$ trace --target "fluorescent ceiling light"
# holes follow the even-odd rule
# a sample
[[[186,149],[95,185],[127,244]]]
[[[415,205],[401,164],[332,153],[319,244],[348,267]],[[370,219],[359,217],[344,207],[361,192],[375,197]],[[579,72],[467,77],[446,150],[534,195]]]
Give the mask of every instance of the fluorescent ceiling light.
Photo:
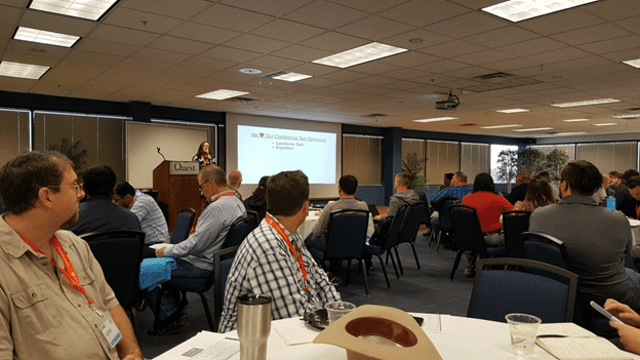
[[[118,0],[32,0],[28,8],[75,17],[92,20],[97,20],[111,8]]]
[[[582,101],[572,102],[565,103],[551,104],[551,106],[562,108],[575,107],[584,106],[597,105],[622,102],[619,100],[611,98],[606,98],[604,99],[598,99]]]
[[[348,50],[316,60],[312,61],[313,63],[336,67],[343,69],[352,66],[371,61],[407,51],[408,49],[401,48],[380,43],[372,42],[372,43]]]
[[[14,39],[19,40],[66,47],[72,47],[81,37],[58,33],[35,29],[24,27],[19,27],[14,35]]]
[[[415,122],[420,122],[424,123],[431,122],[445,121],[450,120],[455,120],[459,118],[453,117],[440,117],[438,118],[423,119],[417,120],[412,120]]]
[[[554,128],[550,127],[540,127],[542,128],[538,128],[520,129],[515,129],[512,131],[523,132],[540,131],[547,130],[551,130]]]
[[[516,127],[520,127],[523,125],[517,124],[512,124],[508,125],[504,125],[486,126],[480,128],[486,129],[490,129],[507,128]]]
[[[517,109],[512,109],[496,110],[496,112],[503,113],[515,113],[528,112],[531,110],[523,109],[515,108]]]
[[[282,80],[286,81],[293,82],[313,77],[314,76],[302,74],[290,72],[285,74],[273,77],[272,76],[273,79]]]
[[[563,120],[561,121],[568,122],[582,122],[591,121],[588,119],[570,119],[568,120]]]
[[[640,118],[640,114],[628,114],[626,115],[616,115],[612,116],[613,118],[624,119]]]
[[[588,133],[586,132],[564,132],[562,133],[550,134],[550,136],[566,136],[583,135]]]
[[[517,22],[578,6],[589,3],[594,2],[599,0],[510,0],[481,9],[484,11],[513,22]]]
[[[626,64],[635,68],[640,68],[640,59],[636,59],[632,60],[622,61],[622,63]]]
[[[0,76],[4,76],[21,78],[32,79],[40,79],[51,67],[37,65],[18,63],[6,61],[2,61],[0,64]]]
[[[596,126],[614,126],[619,124],[617,123],[599,123],[595,124],[595,123],[591,125]]]
[[[223,100],[235,97],[245,95],[250,93],[248,92],[238,91],[232,90],[222,89],[217,90],[194,96],[197,98],[204,98],[218,100]]]

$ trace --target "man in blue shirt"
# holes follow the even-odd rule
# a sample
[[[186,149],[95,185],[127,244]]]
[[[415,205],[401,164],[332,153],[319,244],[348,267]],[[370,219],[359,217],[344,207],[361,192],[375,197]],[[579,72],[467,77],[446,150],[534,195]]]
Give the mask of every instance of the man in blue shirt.
[[[451,186],[433,195],[430,199],[430,203],[434,210],[434,214],[441,211],[448,211],[448,209],[441,209],[441,204],[448,199],[461,199],[473,192],[473,185],[467,185],[467,175],[460,171],[454,173],[453,178],[451,182]],[[440,223],[438,215],[432,215],[431,222],[432,234],[437,234],[440,230]]]

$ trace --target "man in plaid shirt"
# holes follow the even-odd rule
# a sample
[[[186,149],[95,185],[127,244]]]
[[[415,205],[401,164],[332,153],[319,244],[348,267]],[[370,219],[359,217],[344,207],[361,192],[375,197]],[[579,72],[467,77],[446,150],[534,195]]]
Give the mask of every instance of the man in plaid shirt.
[[[340,300],[340,296],[322,269],[318,266],[305,246],[303,237],[295,231],[305,220],[308,214],[309,185],[307,176],[300,171],[287,171],[278,174],[270,178],[267,184],[267,215],[264,221],[244,240],[237,253],[226,284],[224,306],[219,328],[219,332],[226,332],[235,328],[237,320],[237,296],[249,293],[266,294],[272,296],[272,320],[301,316],[308,312],[323,308],[325,303]]]

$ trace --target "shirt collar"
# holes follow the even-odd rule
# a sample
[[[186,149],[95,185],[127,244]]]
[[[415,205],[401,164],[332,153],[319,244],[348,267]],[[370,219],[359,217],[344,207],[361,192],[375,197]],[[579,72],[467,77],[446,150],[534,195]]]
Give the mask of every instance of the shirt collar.
[[[599,204],[590,196],[586,196],[582,195],[572,194],[573,195],[568,195],[562,198],[559,203],[562,204],[570,204],[575,203],[588,205],[599,206]]]
[[[267,216],[270,216],[283,230],[293,244],[294,244],[300,241],[301,237],[301,236],[296,229],[296,233],[290,233],[274,216],[267,212]]]
[[[211,199],[211,201],[215,201],[223,195],[223,194],[227,193],[231,193],[235,194],[235,191],[230,190],[226,190],[226,191],[221,192],[212,196]]]

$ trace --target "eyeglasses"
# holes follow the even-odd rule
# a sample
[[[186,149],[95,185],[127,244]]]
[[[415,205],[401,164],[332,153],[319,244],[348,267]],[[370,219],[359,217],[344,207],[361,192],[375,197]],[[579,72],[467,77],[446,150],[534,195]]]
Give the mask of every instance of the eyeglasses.
[[[52,186],[48,186],[46,187],[53,188],[75,188],[76,190],[76,192],[84,191],[84,185],[82,184],[76,184],[72,185],[64,185]]]
[[[209,181],[211,180],[209,179],[205,181],[201,184],[199,184],[199,190],[201,194],[203,190],[203,186]]]

